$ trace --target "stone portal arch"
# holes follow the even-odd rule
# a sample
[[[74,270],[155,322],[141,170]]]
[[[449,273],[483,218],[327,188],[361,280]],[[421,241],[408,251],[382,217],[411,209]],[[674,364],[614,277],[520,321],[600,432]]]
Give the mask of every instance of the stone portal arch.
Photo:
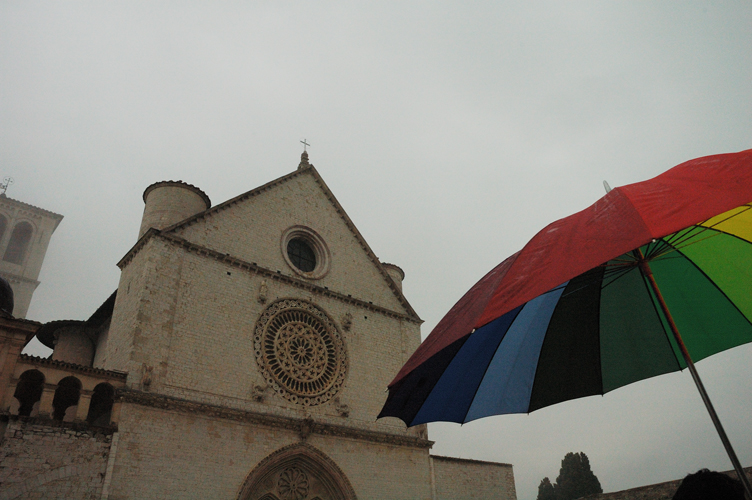
[[[247,477],[240,490],[237,500],[356,500],[356,495],[349,481],[339,467],[324,453],[305,443],[301,443],[285,447],[273,453],[260,462]]]

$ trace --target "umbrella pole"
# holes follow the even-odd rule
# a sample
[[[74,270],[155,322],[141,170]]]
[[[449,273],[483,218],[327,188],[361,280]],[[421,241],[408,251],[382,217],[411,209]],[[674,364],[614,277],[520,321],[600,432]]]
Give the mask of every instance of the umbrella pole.
[[[640,266],[644,274],[647,278],[673,333],[675,339],[680,349],[707,410],[738,476],[744,487],[747,499],[752,500],[752,488],[749,482],[718,417],[697,371],[670,312],[660,291],[647,261],[641,258]]]

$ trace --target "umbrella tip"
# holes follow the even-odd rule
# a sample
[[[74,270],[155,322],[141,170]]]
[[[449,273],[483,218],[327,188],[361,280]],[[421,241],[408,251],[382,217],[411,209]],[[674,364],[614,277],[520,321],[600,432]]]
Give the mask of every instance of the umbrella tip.
[[[604,180],[603,183],[604,188],[607,194],[608,193],[612,190],[612,189],[606,180]]]

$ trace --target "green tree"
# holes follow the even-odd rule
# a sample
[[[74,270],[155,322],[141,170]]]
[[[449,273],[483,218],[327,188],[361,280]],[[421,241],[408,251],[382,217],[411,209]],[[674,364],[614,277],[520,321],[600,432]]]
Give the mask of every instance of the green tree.
[[[538,488],[538,493],[537,500],[557,500],[556,493],[554,487],[550,481],[548,477],[544,477],[540,484]]]
[[[591,469],[588,458],[584,452],[574,453],[571,452],[566,454],[561,464],[561,468],[555,484],[554,489],[558,500],[574,500],[591,494],[602,493],[602,489],[599,481]]]

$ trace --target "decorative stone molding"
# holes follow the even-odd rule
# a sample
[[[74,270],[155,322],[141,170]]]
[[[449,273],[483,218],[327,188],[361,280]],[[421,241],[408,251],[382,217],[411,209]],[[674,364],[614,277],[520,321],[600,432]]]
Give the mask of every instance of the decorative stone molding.
[[[157,394],[127,389],[119,389],[116,394],[116,401],[164,410],[194,415],[201,415],[211,418],[216,418],[287,430],[300,434],[301,425],[305,419],[266,414],[190,401]],[[419,448],[429,448],[433,445],[432,441],[414,436],[367,430],[315,421],[311,418],[307,424],[310,430],[308,434],[348,438],[389,445]]]
[[[354,489],[344,473],[331,458],[307,443],[300,443],[284,447],[266,457],[252,470],[244,482],[237,497],[238,500],[248,500],[256,498],[265,493],[261,498],[279,498],[283,500],[306,500],[323,495],[334,500],[357,500]],[[269,484],[273,484],[276,491],[269,491]]]
[[[45,209],[20,201],[8,197],[4,195],[0,195],[0,206],[13,210],[18,209],[22,210],[26,214],[38,217],[40,213],[56,219],[62,220],[63,216]]]
[[[281,239],[281,250],[285,261],[290,269],[297,274],[308,279],[321,279],[328,273],[331,263],[331,253],[324,239],[315,231],[308,227],[300,225],[294,225],[283,232]],[[300,240],[304,242],[313,253],[315,257],[315,267],[309,271],[305,271],[299,268],[292,260],[288,250],[288,246],[292,240]]]
[[[110,370],[107,370],[60,361],[23,354],[19,355],[19,362],[30,365],[33,367],[48,367],[61,369],[73,373],[80,373],[106,379],[120,380],[125,381],[128,373]]]
[[[258,367],[268,384],[280,395],[291,402],[307,406],[319,405],[328,401],[338,393],[344,382],[347,372],[347,356],[344,343],[334,323],[323,310],[306,301],[295,299],[282,299],[273,303],[262,312],[257,321],[254,333],[254,350]]]
[[[192,225],[202,219],[210,217],[237,204],[274,188],[299,176],[310,173],[334,207],[337,213],[356,238],[360,245],[380,271],[386,283],[406,310],[408,314],[402,316],[411,321],[419,323],[423,322],[404,296],[401,290],[384,268],[379,260],[337,200],[312,164],[303,169],[299,169],[279,178],[206,210],[162,231],[150,229],[146,232],[117,265],[122,269],[126,265],[132,260],[133,256],[141,250],[147,240],[157,234],[161,236],[169,235],[183,241],[188,245],[196,246],[174,235],[175,230]],[[214,251],[222,261],[226,256]],[[273,271],[263,270],[274,276]],[[332,294],[336,296],[340,294]]]
[[[67,430],[73,433],[78,437],[87,436],[100,440],[107,439],[119,430],[117,423],[112,422],[107,426],[102,426],[94,425],[84,420],[66,421],[54,420],[47,415],[39,415],[31,417],[20,416],[3,412],[0,415],[0,422],[17,422],[24,429],[28,429],[35,432],[54,432],[63,433]]]
[[[260,286],[259,285],[258,297],[257,299],[260,304],[264,304],[267,302],[268,296],[268,287],[267,282],[266,280],[262,280]]]
[[[193,192],[199,196],[205,203],[207,209],[211,207],[211,202],[207,194],[199,188],[193,185],[180,180],[175,181],[171,180],[167,181],[162,181],[153,183],[146,188],[142,196],[144,202],[146,204],[149,193],[155,189],[162,187],[179,187]]]
[[[335,397],[333,401],[335,409],[340,416],[344,417],[348,417],[350,413],[350,409],[348,405],[341,403],[340,397]]]
[[[277,488],[282,500],[305,500],[309,492],[309,482],[308,475],[301,468],[293,466],[286,469],[280,474],[277,483]]]
[[[39,281],[21,276],[0,271],[0,276],[1,276],[8,281],[12,283],[26,283],[31,284],[35,287],[41,283]]]
[[[311,416],[307,416],[307,417],[300,421],[299,425],[298,434],[301,440],[305,441],[312,432],[314,427],[314,422]]]
[[[266,383],[262,385],[254,385],[251,390],[251,399],[257,402],[262,402],[265,400],[267,391],[268,391],[269,387]]]
[[[154,367],[143,364],[141,370],[141,380],[140,382],[142,390],[147,391],[149,390],[153,380],[152,376]]]
[[[342,320],[342,325],[344,330],[346,331],[350,331],[353,321],[353,315],[349,312],[348,312],[343,315]]]
[[[152,228],[145,233],[139,241],[117,265],[122,269],[131,262],[133,258],[146,244],[149,239],[156,237],[186,250],[208,258],[211,258],[237,268],[249,271],[265,278],[280,282],[317,295],[334,299],[347,304],[351,304],[388,317],[400,319],[421,325],[423,321],[414,313],[409,315],[396,312],[347,295],[332,291],[327,288],[315,284],[310,281],[290,276],[286,276],[253,263],[242,260],[190,242],[178,236],[158,231]]]

